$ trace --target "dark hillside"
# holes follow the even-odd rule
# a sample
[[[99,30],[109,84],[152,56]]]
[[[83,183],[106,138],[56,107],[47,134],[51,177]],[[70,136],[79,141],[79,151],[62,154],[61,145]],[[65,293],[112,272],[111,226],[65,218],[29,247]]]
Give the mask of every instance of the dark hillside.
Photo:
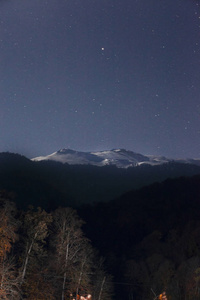
[[[71,165],[48,161],[34,162],[24,157],[17,154],[5,153],[0,153],[0,189],[11,191],[16,195],[16,202],[21,206],[31,204],[35,206],[39,205],[47,209],[54,208],[60,206],[68,206],[77,207],[85,203],[89,203],[106,202],[111,200],[134,188],[140,188],[155,182],[160,182],[168,178],[173,178],[183,176],[191,176],[196,174],[200,174],[200,166],[189,164],[184,164],[172,162],[156,166],[145,165],[124,169],[113,166],[98,167],[89,165]]]
[[[189,178],[169,179],[161,183],[156,183],[138,190],[134,190],[129,192],[115,200],[105,203],[100,203],[93,206],[84,206],[80,212],[82,218],[86,220],[85,230],[87,235],[93,242],[94,246],[101,250],[102,255],[106,256],[110,269],[115,276],[115,281],[128,283],[132,285],[138,280],[138,271],[134,270],[137,264],[138,270],[144,267],[148,268],[148,261],[156,255],[163,258],[158,264],[168,259],[173,266],[174,270],[174,276],[179,276],[177,272],[178,268],[194,257],[200,257],[200,245],[199,241],[200,233],[200,176],[196,176]],[[128,289],[116,286],[117,293],[122,295],[120,299],[129,299],[130,295],[134,295],[135,299],[143,299],[140,294],[147,293],[147,298],[151,300],[150,289],[146,291],[145,286],[150,280],[160,293],[159,286],[163,287],[159,279],[151,279],[155,276],[158,276],[156,269],[149,272],[148,278],[144,280],[144,286],[140,283],[142,290],[134,285],[134,292]],[[168,281],[172,280],[168,273],[161,276],[169,276]],[[134,264],[131,269],[127,268],[130,263]],[[170,242],[173,237],[174,243]],[[151,263],[156,265],[156,261]],[[171,284],[168,288],[172,288]]]
[[[98,203],[92,206],[82,206],[82,215],[91,226],[88,226],[87,230],[94,234],[93,241],[96,241],[98,249],[101,247],[101,240],[98,235],[97,232],[101,232],[110,237],[105,239],[103,248],[108,250],[115,249],[116,252],[120,252],[126,250],[134,244],[139,242],[144,236],[157,229],[161,230],[165,234],[175,226],[178,224],[181,226],[191,219],[200,220],[200,175],[189,178],[183,177],[175,179],[168,179],[161,183],[155,183],[149,186],[136,190],[131,191],[114,200],[107,203]],[[121,243],[118,244],[119,240],[115,240],[115,231],[120,238]],[[93,232],[96,227],[96,233]]]
[[[6,190],[13,193],[13,197],[19,208],[25,208],[30,205],[41,206],[47,209],[51,209],[55,208],[55,198],[58,202],[62,203],[63,200],[62,193],[51,184],[46,181],[41,175],[40,169],[36,165],[35,163],[28,159],[22,156],[17,154],[5,153],[0,153],[0,190]]]

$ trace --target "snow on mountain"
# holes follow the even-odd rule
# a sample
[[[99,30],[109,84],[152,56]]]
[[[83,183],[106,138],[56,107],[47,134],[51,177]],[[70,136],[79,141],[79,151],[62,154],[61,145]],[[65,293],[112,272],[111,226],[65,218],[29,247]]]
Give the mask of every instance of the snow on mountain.
[[[87,164],[96,166],[115,165],[120,168],[126,168],[141,165],[143,164],[156,165],[167,163],[171,161],[175,161],[185,163],[191,163],[195,164],[200,165],[200,159],[195,159],[197,160],[191,159],[185,160],[181,159],[174,160],[161,156],[147,156],[123,149],[116,149],[103,151],[93,152],[82,152],[69,149],[62,149],[58,151],[46,156],[36,157],[31,160],[36,161],[48,160],[57,161],[63,163],[67,163],[71,165],[83,165]]]

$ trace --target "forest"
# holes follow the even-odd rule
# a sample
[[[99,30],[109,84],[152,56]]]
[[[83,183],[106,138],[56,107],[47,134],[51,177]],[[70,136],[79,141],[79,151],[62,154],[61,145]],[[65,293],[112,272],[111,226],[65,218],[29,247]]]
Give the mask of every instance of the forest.
[[[38,165],[18,156],[10,160],[10,166],[4,161],[0,174],[1,179],[0,186],[0,299],[29,299],[42,300],[49,299],[76,300],[80,299],[103,300],[144,300],[148,299],[153,300],[161,299],[174,300],[200,300],[200,173],[196,167],[170,164],[165,166],[163,171],[150,168],[137,170],[138,175],[143,170],[150,176],[152,170],[152,177],[173,169],[179,174],[183,171],[183,176],[175,176],[162,180],[156,180],[141,187],[129,189],[123,193],[117,192],[117,196],[111,200],[103,201],[84,202],[77,205],[70,196],[75,188],[81,194],[83,184],[90,186],[93,172],[100,179],[107,172],[108,179],[115,170],[111,168],[99,169],[86,167],[72,168],[68,166],[58,165],[58,169],[62,171],[58,179],[57,164]],[[110,179],[109,183],[117,181],[125,173],[133,174],[136,170],[118,171],[120,175]],[[66,173],[66,192],[71,179],[71,189],[68,195],[58,184],[60,178],[63,186]],[[79,187],[84,174],[88,174],[85,179]],[[55,172],[47,173],[54,168]],[[45,173],[50,175],[45,178]],[[194,170],[197,175],[192,174]],[[113,184],[112,189],[116,190]]]
[[[5,192],[1,192],[0,199],[0,299],[39,299],[69,299],[73,300],[78,299],[110,300],[112,295],[112,283],[111,276],[106,273],[104,269],[103,260],[98,254],[84,234],[82,230],[83,221],[78,216],[76,211],[71,208],[59,208],[49,214],[38,206],[37,210],[30,206],[27,211],[18,211],[13,201],[9,201],[9,196]]]
[[[133,300],[160,299],[166,299],[165,296],[158,297],[166,293],[168,300],[196,300],[200,299],[200,175],[192,177],[183,177],[175,179],[169,179],[161,183],[156,183],[138,190],[131,191],[114,200],[107,203],[100,203],[80,209],[80,215],[83,216],[85,221],[84,229],[88,237],[92,240],[94,244],[106,258],[106,262],[109,270],[114,275],[115,287],[115,293],[120,300],[127,299]]]

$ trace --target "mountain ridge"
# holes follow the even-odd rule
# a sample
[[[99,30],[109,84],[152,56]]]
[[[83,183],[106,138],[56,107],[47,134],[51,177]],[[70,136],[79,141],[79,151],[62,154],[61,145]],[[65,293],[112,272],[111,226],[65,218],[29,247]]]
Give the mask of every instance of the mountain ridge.
[[[78,151],[66,148],[63,148],[49,155],[32,158],[32,161],[41,161],[46,160],[55,161],[72,165],[92,165],[101,167],[108,165],[114,165],[119,168],[124,168],[135,167],[144,164],[148,164],[153,166],[171,162],[176,162],[194,164],[200,166],[200,159],[175,159],[167,158],[164,156],[145,155],[128,150],[124,149],[118,149],[106,150],[91,152]]]
[[[56,207],[60,205],[77,207],[83,204],[88,203],[106,202],[118,197],[123,194],[133,189],[139,189],[155,182],[160,182],[166,180],[167,178],[188,177],[200,174],[200,166],[189,163],[177,163],[173,161],[163,164],[152,165],[148,164],[141,164],[135,167],[125,168],[123,167],[119,168],[113,164],[100,167],[88,164],[76,165],[72,165],[50,160],[32,161],[18,154],[6,153],[0,153],[0,190],[5,190],[11,192],[15,195],[16,203],[23,206],[27,203],[35,206],[52,207]]]

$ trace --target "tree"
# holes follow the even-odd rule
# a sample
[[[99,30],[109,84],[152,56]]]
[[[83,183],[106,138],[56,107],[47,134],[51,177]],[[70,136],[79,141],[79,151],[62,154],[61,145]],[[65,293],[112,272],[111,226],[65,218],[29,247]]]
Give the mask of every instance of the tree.
[[[6,259],[8,253],[11,251],[12,245],[17,239],[17,234],[16,232],[18,228],[18,223],[14,217],[16,213],[16,208],[14,203],[4,199],[0,199],[0,261],[2,261]]]
[[[61,299],[64,300],[66,294],[75,294],[77,300],[80,291],[85,292],[90,285],[89,280],[89,276],[85,276],[88,272],[89,264],[89,258],[88,254],[89,246],[89,241],[84,235],[81,229],[83,222],[78,216],[76,211],[71,208],[58,208],[53,215],[54,219],[54,239],[53,243],[54,249],[54,260],[55,262],[54,267],[57,276],[61,279],[59,283],[59,291],[61,295]],[[83,284],[83,281],[87,281]]]
[[[18,275],[17,277],[17,272],[15,262],[11,259],[7,260],[3,260],[0,264],[0,299],[5,299],[11,300],[11,299],[15,300],[20,299],[20,283]]]
[[[112,277],[104,270],[104,259],[101,257],[99,260],[96,256],[95,262],[96,261],[93,278],[95,280],[93,281],[92,298],[94,300],[110,300],[112,299],[113,291]]]
[[[46,239],[49,233],[48,228],[49,225],[52,221],[52,216],[44,210],[38,208],[35,212],[31,206],[30,209],[24,214],[23,219],[23,229],[22,236],[24,247],[22,253],[22,257],[24,257],[22,264],[21,271],[21,285],[23,284],[25,279],[28,267],[30,268],[34,268],[36,264],[40,262],[41,259],[45,256],[46,252],[44,248],[45,242],[46,244]]]
[[[40,266],[37,264],[33,266],[32,267],[30,271],[29,269],[28,275],[27,273],[26,279],[23,285],[23,291],[24,296],[30,300],[42,300],[46,299],[51,300],[56,300],[54,287],[52,284],[52,280],[51,275],[49,272],[48,266]]]
[[[15,218],[15,215],[17,211],[15,204],[7,199],[1,197],[0,200],[0,295],[1,299],[18,299],[20,294],[19,291],[19,278],[18,278],[14,259],[11,257],[10,253],[13,245],[18,238],[17,231],[19,224]]]

